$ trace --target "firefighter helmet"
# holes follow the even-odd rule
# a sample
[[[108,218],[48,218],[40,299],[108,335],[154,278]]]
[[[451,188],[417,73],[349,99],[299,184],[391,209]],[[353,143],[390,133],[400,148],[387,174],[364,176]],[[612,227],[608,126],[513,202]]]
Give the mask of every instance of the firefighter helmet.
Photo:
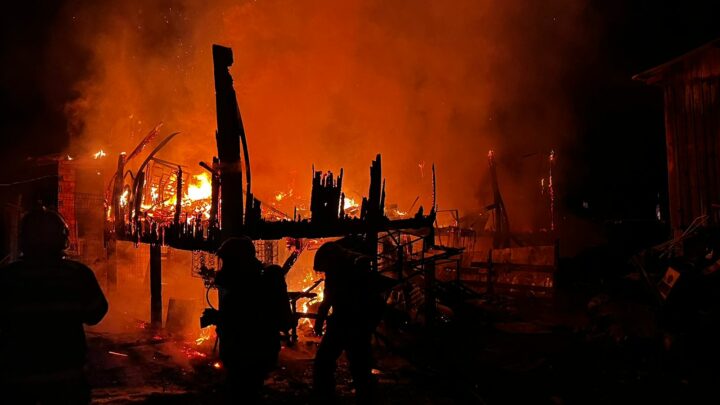
[[[242,236],[240,237],[231,237],[227,239],[221,244],[216,253],[219,258],[226,261],[229,260],[248,260],[256,257],[256,252],[255,245],[250,237]]]
[[[56,211],[40,206],[29,211],[22,219],[20,226],[20,250],[24,256],[62,256],[64,252],[69,246],[69,228],[62,215]]]
[[[344,250],[337,242],[333,241],[334,242],[328,242],[322,245],[316,252],[314,259],[314,270],[321,272],[325,272],[329,271],[343,262],[344,254]]]

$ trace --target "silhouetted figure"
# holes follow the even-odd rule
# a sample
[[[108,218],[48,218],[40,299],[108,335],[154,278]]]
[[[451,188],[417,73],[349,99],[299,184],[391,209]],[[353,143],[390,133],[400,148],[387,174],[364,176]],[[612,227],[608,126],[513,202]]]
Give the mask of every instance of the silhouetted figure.
[[[320,247],[316,253],[314,264],[315,271],[325,272],[324,298],[319,308],[315,328],[316,334],[322,334],[323,325],[327,318],[327,327],[317,352],[314,365],[314,391],[317,399],[321,402],[333,402],[335,397],[335,374],[337,360],[344,350],[346,352],[358,402],[367,403],[371,402],[372,385],[371,367],[372,363],[371,348],[372,334],[379,322],[385,303],[374,284],[374,275],[369,257],[357,253],[342,247],[339,242],[329,242]],[[328,317],[331,307],[333,313]]]
[[[280,266],[270,266],[266,268],[255,256],[255,247],[250,238],[229,238],[219,248],[217,254],[222,261],[222,267],[216,276],[215,283],[219,290],[219,310],[217,322],[217,332],[220,339],[220,357],[225,367],[227,375],[227,398],[230,403],[254,403],[259,401],[259,392],[267,375],[276,366],[280,349],[280,330],[287,330],[291,317],[287,289]]]
[[[42,208],[38,208],[26,214],[21,223],[20,236],[21,259],[0,269],[0,393],[3,403],[54,404],[88,404],[90,400],[90,389],[86,381],[83,369],[86,359],[86,343],[83,324],[93,325],[102,320],[108,309],[108,304],[91,269],[80,263],[65,259],[64,252],[69,245],[67,224],[58,213]]]

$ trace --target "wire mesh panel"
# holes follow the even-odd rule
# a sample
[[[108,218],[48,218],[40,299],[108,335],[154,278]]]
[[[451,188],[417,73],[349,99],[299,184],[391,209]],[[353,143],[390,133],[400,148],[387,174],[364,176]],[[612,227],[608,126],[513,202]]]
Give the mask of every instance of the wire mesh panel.
[[[272,240],[258,240],[254,242],[256,250],[256,256],[262,263],[267,264],[277,264],[278,260],[278,241]]]

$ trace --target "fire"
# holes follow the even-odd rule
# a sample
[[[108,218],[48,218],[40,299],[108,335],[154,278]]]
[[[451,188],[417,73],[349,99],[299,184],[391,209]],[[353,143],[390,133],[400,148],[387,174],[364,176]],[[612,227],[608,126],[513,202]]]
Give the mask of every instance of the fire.
[[[159,198],[158,188],[156,186],[152,186],[151,189],[151,201],[156,202]]]
[[[359,205],[356,201],[351,198],[345,197],[343,206],[344,210],[347,210],[353,208],[359,207]]]
[[[105,153],[103,149],[100,149],[99,151],[94,154],[93,153],[94,159],[98,159],[106,156],[107,155],[106,152]]]
[[[188,185],[187,198],[193,201],[203,200],[210,199],[212,195],[212,185],[210,177],[208,173],[203,173],[193,176],[195,182]]]
[[[280,202],[282,201],[288,197],[292,197],[293,195],[293,189],[288,190],[290,191],[284,192],[282,191],[277,193],[274,197],[274,198],[276,202]]]
[[[322,285],[319,285],[312,291],[318,294],[315,298],[308,299],[303,302],[302,307],[302,312],[308,313],[310,309],[310,305],[317,302],[322,302],[324,298],[324,290]],[[302,289],[305,290],[311,287],[315,283],[315,279],[316,273],[312,270],[308,270],[303,279],[302,284],[303,285]],[[307,326],[313,326],[309,318],[303,318],[303,324]]]
[[[123,193],[120,198],[120,206],[122,207],[126,207],[128,203],[129,192],[130,191],[126,189]]]
[[[215,334],[215,327],[213,326],[209,326],[205,328],[201,328],[199,337],[195,340],[196,344],[196,345],[200,346],[201,345],[207,341],[213,338]]]
[[[153,206],[159,203],[159,196],[158,187],[153,185],[152,187],[151,185],[150,195],[150,199],[149,201],[142,204],[142,208],[146,210],[149,210],[153,208]],[[149,213],[150,216],[152,216],[152,213]]]

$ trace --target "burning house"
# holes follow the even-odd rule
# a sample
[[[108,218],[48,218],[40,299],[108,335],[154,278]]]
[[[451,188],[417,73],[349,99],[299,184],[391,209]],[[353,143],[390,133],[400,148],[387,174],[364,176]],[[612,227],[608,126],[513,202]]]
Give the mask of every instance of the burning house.
[[[233,61],[231,49],[215,45],[213,51],[217,122],[218,129],[216,135],[218,154],[210,163],[201,162],[202,173],[190,176],[189,168],[158,158],[157,154],[178,134],[165,135],[147,155],[144,149],[160,138],[159,127],[150,132],[131,154],[119,154],[115,172],[107,187],[105,228],[111,244],[126,243],[149,246],[149,277],[152,325],[163,325],[163,249],[192,252],[193,274],[203,277],[208,274],[212,254],[225,237],[247,235],[258,241],[262,258],[268,263],[286,259],[286,272],[309,242],[294,242],[290,253],[279,254],[277,240],[284,238],[295,240],[364,235],[365,249],[374,256],[380,239],[387,238],[386,234],[408,229],[424,229],[425,250],[433,245],[434,206],[425,215],[421,206],[413,217],[389,219],[385,213],[385,184],[383,180],[380,154],[371,165],[369,194],[357,208],[347,202],[343,189],[343,170],[337,175],[313,170],[310,217],[305,219],[296,213],[289,216],[260,201],[252,192],[250,153],[231,77],[228,70]],[[312,288],[293,295],[293,307],[298,308],[297,300],[312,298],[308,290],[317,287],[318,283],[302,280]],[[350,213],[353,208],[357,216]]]

